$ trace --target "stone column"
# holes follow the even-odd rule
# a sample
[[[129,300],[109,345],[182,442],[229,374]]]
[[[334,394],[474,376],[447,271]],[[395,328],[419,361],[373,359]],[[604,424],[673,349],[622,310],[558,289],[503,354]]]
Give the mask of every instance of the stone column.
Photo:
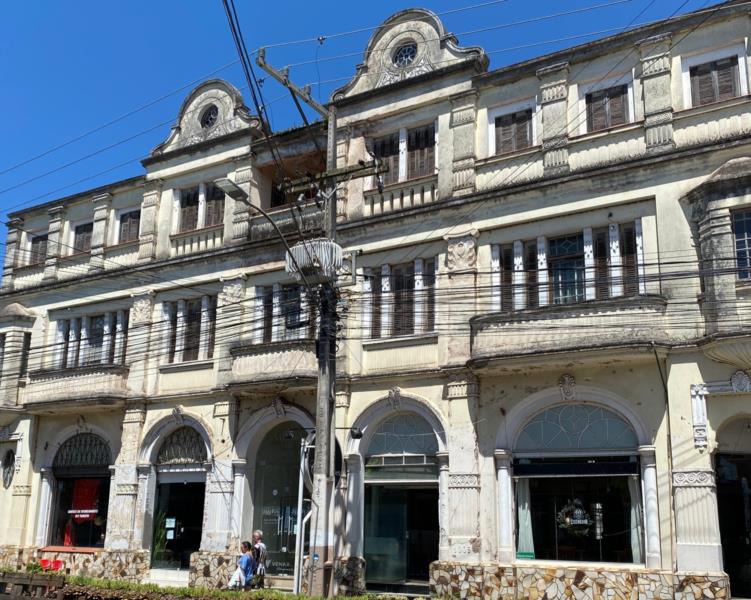
[[[229,543],[231,548],[238,546],[242,539],[245,533],[243,518],[243,508],[245,497],[245,493],[247,486],[247,479],[246,475],[247,461],[244,459],[236,459],[232,461],[233,485],[232,508],[230,526],[230,538]]]
[[[677,570],[681,572],[689,571],[716,572],[722,571],[723,566],[714,471],[710,469],[695,469],[693,470],[674,470],[672,474],[676,528],[676,548]],[[645,480],[645,495],[647,494]]]
[[[235,201],[234,206],[231,236],[231,243],[241,243],[249,240],[250,208],[246,203],[239,201]],[[253,170],[251,166],[241,166],[235,171],[234,182],[249,195],[252,179],[252,174]],[[247,160],[243,158],[243,163]],[[225,235],[225,239],[229,236]]]
[[[50,525],[52,510],[52,504],[54,497],[55,479],[50,468],[41,468],[41,486],[35,540],[35,545],[38,547],[46,546],[49,542],[50,538]]]
[[[228,550],[231,533],[230,527],[233,504],[234,477],[231,459],[214,459],[212,465],[207,465],[206,491],[201,546],[201,551],[216,552],[224,552]]]
[[[647,568],[661,568],[661,563],[659,505],[658,499],[655,446],[641,446],[639,450],[641,461],[642,479],[644,500],[643,505],[645,526],[644,541],[646,564]]]
[[[640,52],[641,64],[641,78],[642,92],[641,97],[644,103],[644,123],[647,152],[658,152],[672,149],[674,145],[673,136],[673,113],[671,93],[671,59],[670,55],[671,41],[671,33],[666,33],[644,39],[635,43]]]
[[[154,466],[148,463],[138,463],[136,467],[138,486],[136,502],[136,511],[132,542],[133,547],[137,549],[150,549],[153,535],[156,488],[156,470]]]
[[[146,182],[141,209],[140,226],[140,235],[138,253],[138,263],[150,262],[156,258],[158,227],[159,222],[158,219],[159,207],[162,190],[162,180],[157,179]]]
[[[22,218],[16,218],[8,221],[7,226],[8,230],[6,240],[6,250],[4,260],[3,269],[2,290],[9,290],[13,288],[13,276],[14,268],[20,264],[27,264],[29,261],[20,248],[21,242],[21,230],[24,222]],[[30,248],[30,239],[28,243]]]
[[[105,545],[106,549],[119,550],[137,549],[141,545],[135,541],[137,499],[139,491],[139,476],[137,466],[138,453],[145,416],[145,405],[136,405],[126,408],[123,418],[120,451],[115,464],[112,468],[113,473],[109,499],[108,518]]]
[[[567,143],[568,143],[568,81],[569,67],[568,63],[564,62],[540,69],[536,73],[540,83],[540,101],[542,116],[542,131],[543,165],[545,174],[558,174],[568,172],[569,166]]]
[[[448,530],[450,550],[450,559],[470,563],[479,563],[481,548],[480,481],[477,438],[474,423],[477,417],[478,383],[473,374],[467,371],[459,371],[446,383],[446,399],[449,405],[449,415],[448,450],[451,457],[451,463],[448,475],[448,503],[449,509]]]
[[[364,533],[364,483],[363,460],[360,454],[354,453],[347,456],[347,466],[348,478],[345,537],[344,555],[348,557],[362,557],[364,553],[363,537]]]
[[[233,343],[239,342],[242,338],[242,324],[247,320],[243,317],[250,312],[246,307],[246,279],[244,275],[239,275],[232,277],[220,278],[222,289],[218,296],[215,323],[215,338],[214,359],[218,365],[218,385],[225,385],[231,382],[232,376],[232,363],[231,348]],[[253,328],[262,329],[262,319],[253,323]]]
[[[514,529],[514,502],[512,490],[512,455],[510,451],[498,448],[494,453],[496,466],[498,497],[498,514],[497,521],[499,546],[498,559],[501,563],[511,564],[515,558]]]
[[[122,357],[122,361],[129,366],[128,385],[133,393],[152,393],[156,390],[149,389],[149,381],[155,382],[157,378],[156,370],[160,360],[165,355],[160,352],[159,340],[151,341],[152,333],[152,317],[154,310],[154,292],[149,290],[132,295],[132,306],[129,312],[128,325],[128,336],[129,340],[126,351],[126,356]],[[123,355],[125,315],[123,311],[118,311],[117,316],[115,336],[115,362]],[[169,322],[160,326],[168,330]],[[156,349],[156,356],[152,356],[152,349]]]
[[[439,560],[444,561],[451,559],[449,532],[449,453],[444,451],[436,453],[439,469]]]
[[[104,269],[105,263],[104,250],[107,244],[107,227],[112,195],[109,193],[97,194],[91,199],[94,206],[94,214],[91,245],[91,249],[89,267],[89,271],[99,271]]]
[[[59,259],[61,253],[63,230],[63,222],[66,209],[62,206],[56,206],[48,209],[49,218],[47,251],[43,279],[45,281],[53,281],[57,279],[57,271]]]
[[[706,323],[708,333],[736,332],[740,326],[737,303],[736,284],[737,277],[736,268],[736,256],[730,208],[723,202],[709,202],[698,220],[700,249],[704,264],[704,288],[705,294],[704,311],[707,316]],[[699,202],[706,201],[700,198]]]
[[[450,97],[451,107],[451,115],[450,126],[452,130],[453,144],[452,173],[452,192],[454,196],[461,196],[473,193],[475,189],[475,162],[476,158],[475,147],[475,107],[478,94],[477,89],[473,89]]]
[[[461,298],[461,301],[441,303],[436,301],[435,315],[446,314],[450,326],[446,328],[450,333],[446,334],[447,354],[447,364],[464,365],[470,357],[470,334],[469,319],[476,310],[477,258],[477,239],[480,233],[474,229],[455,235],[443,237],[447,242],[446,267],[448,276],[441,281],[444,286],[445,296]]]

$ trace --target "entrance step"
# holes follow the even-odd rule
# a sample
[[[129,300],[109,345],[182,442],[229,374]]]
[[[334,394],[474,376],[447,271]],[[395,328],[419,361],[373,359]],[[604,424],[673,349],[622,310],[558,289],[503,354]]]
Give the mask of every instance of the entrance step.
[[[143,582],[160,586],[161,587],[188,587],[189,581],[189,570],[171,569],[158,569],[152,568]]]
[[[267,574],[265,577],[265,587],[276,590],[286,592],[292,592],[294,588],[294,580],[293,576],[278,575],[272,576]]]

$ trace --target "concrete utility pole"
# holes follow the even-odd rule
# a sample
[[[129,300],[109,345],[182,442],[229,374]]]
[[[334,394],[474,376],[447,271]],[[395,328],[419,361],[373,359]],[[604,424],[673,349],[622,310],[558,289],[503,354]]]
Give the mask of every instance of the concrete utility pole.
[[[336,444],[334,402],[335,395],[337,298],[336,287],[337,271],[342,267],[342,249],[336,242],[337,208],[337,178],[344,176],[350,178],[378,174],[378,167],[374,162],[338,169],[336,164],[337,122],[336,108],[332,103],[326,108],[311,97],[309,88],[302,89],[289,80],[287,69],[277,70],[265,62],[265,49],[259,49],[256,63],[298,98],[310,106],[327,121],[326,173],[314,178],[323,182],[325,190],[322,195],[325,201],[324,238],[296,243],[288,252],[287,270],[314,283],[320,284],[320,324],[317,342],[318,376],[315,424],[316,428],[311,511],[311,534],[309,560],[309,595],[332,596],[331,574],[333,570],[334,550],[333,527],[329,521],[331,504],[334,492],[334,476]],[[309,179],[291,183],[291,190],[310,187]],[[304,535],[302,528],[298,528],[298,535]]]

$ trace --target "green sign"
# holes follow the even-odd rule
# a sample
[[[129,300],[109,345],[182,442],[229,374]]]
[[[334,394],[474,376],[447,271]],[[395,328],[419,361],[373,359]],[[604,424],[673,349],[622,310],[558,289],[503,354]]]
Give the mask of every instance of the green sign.
[[[517,552],[516,554],[516,558],[519,559],[533,559],[536,557],[535,556],[534,552]]]

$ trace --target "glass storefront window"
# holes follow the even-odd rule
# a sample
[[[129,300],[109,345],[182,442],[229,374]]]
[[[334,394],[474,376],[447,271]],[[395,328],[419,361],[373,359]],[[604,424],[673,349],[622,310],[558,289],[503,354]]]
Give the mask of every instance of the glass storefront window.
[[[105,538],[109,492],[109,478],[64,478],[57,481],[57,497],[52,544],[63,546],[94,547],[103,547]]]

